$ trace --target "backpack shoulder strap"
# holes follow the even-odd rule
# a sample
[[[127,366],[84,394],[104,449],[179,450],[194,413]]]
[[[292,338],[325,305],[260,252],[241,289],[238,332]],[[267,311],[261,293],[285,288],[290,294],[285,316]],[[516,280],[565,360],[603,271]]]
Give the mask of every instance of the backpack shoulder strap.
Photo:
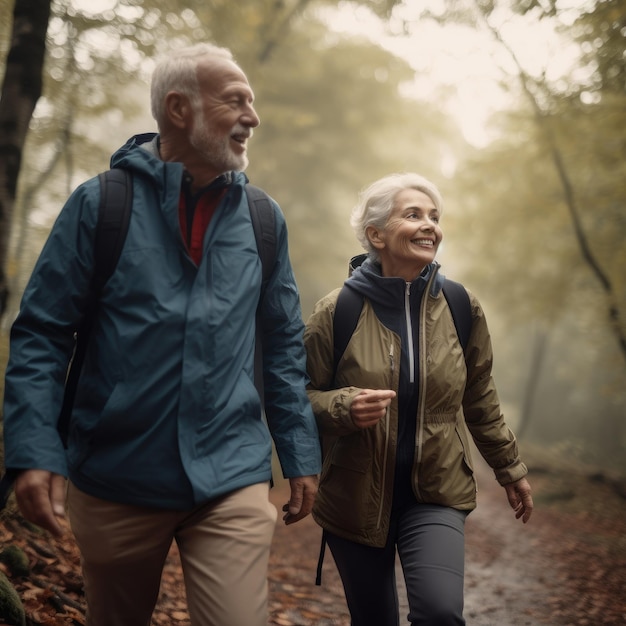
[[[333,320],[334,360],[334,371],[336,371],[339,362],[345,350],[356,327],[363,306],[364,300],[363,296],[355,290],[349,288],[344,285],[341,289],[336,302]]]
[[[77,333],[74,352],[66,377],[63,402],[58,422],[58,428],[62,441],[66,446],[70,419],[83,362],[96,311],[99,294],[116,267],[126,236],[132,210],[132,182],[130,173],[126,170],[112,169],[99,174],[100,192],[100,201],[98,209],[98,218],[95,236],[94,263],[94,270],[89,298],[84,316]]]
[[[247,183],[246,190],[251,218],[259,255],[262,265],[263,282],[262,285],[262,293],[263,293],[271,275],[276,256],[275,211],[267,194],[259,188]]]
[[[262,266],[262,276],[261,299],[264,294],[275,264],[276,256],[276,223],[275,210],[267,194],[259,188],[247,183],[245,187],[258,252]],[[254,362],[254,378],[255,386],[263,404],[265,399],[263,369],[263,333],[261,329],[261,320],[257,308],[256,325],[256,332]]]
[[[465,287],[461,284],[446,278],[443,287],[443,292],[449,306],[459,339],[462,348],[465,354],[472,327],[472,317],[470,299]]]
[[[131,175],[128,170],[115,168],[99,174],[100,192],[100,201],[95,243],[95,267],[92,290],[96,296],[112,274],[117,264],[126,236],[132,210],[132,184]]]

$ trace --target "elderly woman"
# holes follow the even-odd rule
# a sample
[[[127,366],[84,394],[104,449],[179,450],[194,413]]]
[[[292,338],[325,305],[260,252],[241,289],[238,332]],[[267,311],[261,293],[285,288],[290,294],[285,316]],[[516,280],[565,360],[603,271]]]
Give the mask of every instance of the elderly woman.
[[[408,594],[410,624],[439,626],[463,624],[464,519],[476,505],[476,484],[470,452],[469,433],[504,489],[516,517],[527,523],[533,507],[526,467],[520,459],[515,438],[504,421],[491,373],[492,351],[488,328],[479,302],[467,291],[470,333],[464,352],[442,287],[445,281],[434,259],[442,239],[442,199],[435,185],[415,173],[388,175],[365,189],[352,213],[351,225],[368,254],[362,265],[354,270],[343,287],[360,295],[362,305],[356,325],[343,354],[335,357],[334,318],[339,289],[319,300],[306,326],[305,341],[308,355],[309,393],[324,446],[324,463],[313,516],[321,527],[341,577],[353,626],[398,626],[399,614],[394,560],[399,553]]]

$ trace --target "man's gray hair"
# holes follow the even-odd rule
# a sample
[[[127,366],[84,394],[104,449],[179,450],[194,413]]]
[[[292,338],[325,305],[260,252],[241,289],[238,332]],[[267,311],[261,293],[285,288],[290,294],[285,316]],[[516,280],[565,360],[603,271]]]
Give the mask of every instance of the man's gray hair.
[[[376,181],[360,192],[358,202],[352,210],[350,222],[358,240],[373,260],[379,260],[378,251],[372,245],[366,233],[367,227],[372,226],[380,230],[384,229],[392,211],[396,195],[405,189],[413,189],[425,193],[433,202],[440,215],[443,211],[443,200],[438,188],[430,181],[417,173],[394,173]]]
[[[192,46],[171,51],[157,64],[152,76],[151,87],[151,112],[159,127],[164,120],[165,112],[165,98],[168,92],[176,91],[188,97],[194,107],[199,106],[200,98],[200,92],[197,74],[198,63],[204,58],[225,59],[235,62],[231,50],[208,43],[201,43]]]

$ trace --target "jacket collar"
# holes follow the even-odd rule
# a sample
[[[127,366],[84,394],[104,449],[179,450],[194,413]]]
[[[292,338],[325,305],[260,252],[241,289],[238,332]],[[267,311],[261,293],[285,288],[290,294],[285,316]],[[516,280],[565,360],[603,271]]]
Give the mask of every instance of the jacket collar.
[[[439,271],[441,266],[435,261],[428,265],[417,280],[426,279],[430,284],[430,292],[431,296],[436,297],[440,294],[446,277]],[[362,253],[351,258],[349,262],[349,270],[348,274],[350,278],[356,269],[364,265],[366,261],[369,266],[380,266],[370,259],[368,253]],[[378,270],[377,274],[380,274],[380,270]]]

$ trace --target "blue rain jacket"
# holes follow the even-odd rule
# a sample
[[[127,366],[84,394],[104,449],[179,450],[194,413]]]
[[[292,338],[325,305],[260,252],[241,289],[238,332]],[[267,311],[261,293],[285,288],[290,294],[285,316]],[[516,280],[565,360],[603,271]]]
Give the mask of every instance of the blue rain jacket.
[[[78,488],[96,497],[124,503],[184,510],[239,488],[271,479],[272,437],[286,478],[316,474],[321,471],[318,432],[306,393],[306,361],[299,296],[288,254],[287,231],[284,217],[277,204],[277,261],[260,308],[265,336],[264,361],[266,419],[254,383],[255,315],[259,299],[262,273],[244,188],[247,179],[242,172],[230,172],[212,183],[229,187],[206,232],[201,266],[196,266],[188,255],[179,228],[178,207],[183,165],[163,162],[146,148],[155,135],[134,136],[112,157],[111,166],[132,170],[134,200],[128,235],[116,269],[102,293],[71,420],[68,450],[64,449],[56,429],[65,376],[73,345],[73,334],[84,310],[94,265],[94,238],[100,194],[96,177],[77,187],[58,217],[24,293],[21,310],[11,330],[11,350],[6,376],[4,412],[5,466],[10,469],[39,468],[69,476]]]

